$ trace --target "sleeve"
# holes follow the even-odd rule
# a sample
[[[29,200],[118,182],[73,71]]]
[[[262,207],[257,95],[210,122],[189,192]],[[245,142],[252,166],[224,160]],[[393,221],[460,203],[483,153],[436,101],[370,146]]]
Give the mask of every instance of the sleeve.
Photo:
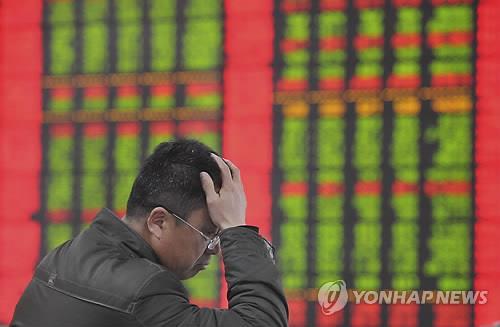
[[[224,230],[221,236],[221,245],[226,277],[228,285],[228,297],[229,309],[217,309],[201,308],[189,303],[185,290],[180,281],[167,271],[163,271],[155,275],[140,292],[134,310],[134,315],[141,325],[146,327],[191,326],[251,327],[258,326],[288,326],[288,307],[281,284],[280,275],[274,262],[272,246],[254,230],[240,226]]]

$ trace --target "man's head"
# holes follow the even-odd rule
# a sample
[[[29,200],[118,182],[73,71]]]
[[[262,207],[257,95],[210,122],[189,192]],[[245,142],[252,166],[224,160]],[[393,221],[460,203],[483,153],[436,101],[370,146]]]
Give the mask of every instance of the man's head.
[[[182,279],[190,278],[202,269],[208,263],[210,255],[217,254],[219,247],[208,251],[206,239],[192,227],[197,229],[207,236],[212,238],[217,232],[217,228],[212,222],[208,213],[205,197],[200,178],[200,172],[204,171],[208,173],[214,182],[216,189],[220,189],[222,183],[220,170],[216,162],[211,157],[211,153],[216,153],[202,143],[192,140],[178,140],[159,144],[151,155],[147,158],[134,182],[128,202],[125,222],[141,234],[144,239],[150,244],[162,263]],[[180,219],[186,220],[187,224]]]

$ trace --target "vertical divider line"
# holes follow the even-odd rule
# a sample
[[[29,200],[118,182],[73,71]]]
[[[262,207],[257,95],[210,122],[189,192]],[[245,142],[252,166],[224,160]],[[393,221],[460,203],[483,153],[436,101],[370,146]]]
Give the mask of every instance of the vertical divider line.
[[[143,64],[141,72],[152,72],[151,63],[153,54],[151,41],[152,21],[151,17],[149,15],[150,12],[148,4],[151,2],[148,1],[144,1],[142,7],[143,14],[141,20],[142,24],[143,46]],[[142,119],[139,123],[141,127],[140,130],[140,156],[139,160],[140,162],[140,167],[148,154],[150,135],[150,123]],[[148,106],[148,101],[151,96],[151,87],[146,85],[142,85],[140,86],[142,101],[141,100],[142,106],[137,110],[144,111]]]
[[[72,215],[71,219],[72,231],[72,236],[75,236],[79,233],[82,222],[82,212],[81,197],[82,177],[83,173],[82,164],[83,135],[84,123],[74,123],[75,128],[73,157],[74,161],[73,166],[73,183],[72,187],[73,191],[72,196]],[[73,73],[80,74],[84,74],[83,63],[83,48],[84,44],[83,33],[84,25],[83,0],[77,0],[75,3],[75,21],[76,25],[75,56],[75,63]],[[74,91],[75,96],[73,100],[73,111],[76,112],[81,110],[83,106],[83,88],[76,88]]]
[[[425,290],[428,289],[434,289],[434,285],[430,279],[425,278],[424,266],[429,254],[426,242],[422,242],[422,240],[428,240],[431,234],[432,212],[430,200],[426,196],[424,188],[425,184],[425,173],[432,163],[426,158],[431,158],[434,148],[426,144],[424,135],[426,131],[432,124],[432,115],[431,104],[429,100],[421,99],[421,110],[419,114],[419,129],[420,133],[419,140],[419,181],[418,185],[419,195],[419,223],[418,227],[419,231],[419,255],[418,264],[419,270],[418,275],[420,282],[420,287]],[[421,72],[421,87],[430,87],[431,83],[431,74],[428,68],[432,59],[432,52],[427,43],[428,34],[425,26],[432,17],[432,4],[422,0],[420,8],[422,14],[421,29],[421,37],[422,41],[421,46],[422,54],[420,60],[420,67],[424,68]],[[432,325],[434,318],[433,308],[431,304],[419,305],[418,322],[419,325]]]
[[[283,132],[283,122],[282,105],[273,103],[272,108],[272,131],[271,135],[272,139],[271,178],[271,235],[275,248],[279,249],[281,245],[281,227],[284,217],[279,204],[281,184],[283,180],[282,171],[279,165],[279,151],[280,139]],[[272,84],[274,92],[278,81],[279,71],[283,66],[282,62],[277,60],[281,59],[280,42],[283,35],[282,21],[279,9],[280,7],[280,0],[274,0],[273,17],[273,27],[275,35],[273,41],[273,54],[272,65],[273,69]]]
[[[395,219],[391,206],[392,192],[392,185],[394,181],[394,168],[391,164],[391,146],[393,143],[392,134],[393,130],[394,114],[392,103],[387,102],[382,99],[383,103],[382,126],[382,159],[381,166],[382,174],[381,197],[382,201],[381,208],[381,253],[380,253],[382,268],[380,273],[381,285],[381,289],[390,289],[393,276],[389,268],[391,260],[392,239],[391,226],[393,226]],[[383,58],[384,67],[383,86],[387,89],[387,83],[395,61],[391,44],[391,38],[394,33],[394,24],[396,17],[393,6],[391,6],[391,0],[385,0],[384,14],[390,17],[384,17],[384,53]],[[381,326],[390,326],[389,315],[389,305],[385,304],[381,304]]]
[[[344,215],[343,219],[344,235],[344,269],[343,273],[344,279],[348,288],[352,287],[354,280],[352,250],[354,247],[354,227],[356,214],[352,202],[354,198],[354,186],[357,175],[353,163],[354,156],[353,149],[355,140],[356,118],[356,108],[353,102],[344,104],[346,108],[345,115],[345,152],[344,175],[344,186],[345,184],[343,209]],[[348,1],[347,9],[347,16],[350,20],[347,22],[346,49],[347,55],[345,81],[346,88],[349,88],[350,81],[355,75],[356,55],[353,41],[357,32],[356,27],[358,20],[357,11],[354,5],[354,1]],[[343,311],[343,326],[351,326],[352,320],[353,306],[346,306]]]
[[[226,65],[226,52],[224,46],[226,38],[226,19],[227,19],[225,10],[224,10],[226,2],[225,0],[221,0],[220,9],[220,14],[219,18],[221,22],[221,46],[222,44],[221,57],[222,55],[221,61],[217,69],[219,73],[220,96],[224,99],[225,97],[225,86],[224,72]],[[220,292],[225,286],[223,282],[225,279],[224,275],[224,271],[222,262],[222,258],[219,259],[219,264],[217,267],[216,278],[217,288],[218,292],[215,299],[215,303],[221,303],[222,299],[222,292]],[[224,123],[225,101],[222,101],[219,116],[219,122],[218,126],[219,132],[219,145],[221,152],[224,147]]]
[[[318,138],[318,121],[319,117],[318,110],[318,104],[309,104],[308,125],[309,138],[307,140],[307,146],[309,149],[309,158],[307,167],[308,189],[307,195],[308,199],[307,236],[307,288],[311,289],[315,288],[317,271],[316,270],[316,251],[318,251],[317,245],[317,215],[316,204],[318,188],[317,180],[318,160],[317,144],[320,140]],[[310,19],[309,68],[309,90],[318,90],[318,61],[316,57],[319,52],[319,16],[320,10],[319,5],[319,0],[311,1]],[[317,302],[311,299],[307,299],[307,306],[306,321],[309,326],[316,326],[316,314]]]
[[[183,52],[184,44],[183,37],[185,34],[186,20],[185,11],[187,3],[183,0],[177,0],[176,7],[176,38],[175,55],[175,72],[179,72],[185,70],[183,57],[184,51]],[[183,107],[185,102],[185,92],[186,86],[183,84],[176,84],[175,87],[175,105],[174,110],[176,113],[179,107]],[[180,135],[179,127],[180,123],[175,114],[174,116],[173,122],[174,130],[174,137],[179,139]]]
[[[47,251],[48,246],[47,241],[47,225],[48,221],[47,217],[48,211],[48,180],[50,177],[48,156],[50,141],[50,127],[48,124],[41,122],[41,159],[40,182],[40,208],[33,218],[40,223],[41,237],[40,237],[39,260],[41,260]],[[42,20],[40,25],[41,27],[42,45],[42,75],[49,75],[50,69],[49,70],[51,59],[50,54],[51,32],[51,25],[49,28],[49,13],[48,4],[49,0],[41,0],[42,4]],[[42,87],[42,114],[47,111],[50,100],[50,90]]]
[[[476,239],[475,227],[477,220],[476,212],[477,212],[476,192],[477,178],[477,165],[475,155],[477,146],[476,141],[477,117],[477,68],[476,64],[478,59],[478,15],[477,11],[478,7],[478,0],[473,0],[473,27],[472,56],[471,60],[474,64],[472,66],[472,83],[471,92],[472,104],[473,106],[471,111],[472,121],[470,132],[471,142],[471,150],[470,155],[471,161],[470,165],[471,169],[471,196],[470,194],[471,202],[472,220],[470,224],[469,236],[471,241],[470,244],[470,271],[471,289],[475,290],[474,283],[476,275],[475,263],[476,255],[475,249]],[[471,324],[473,327],[476,320],[476,313],[475,308],[476,304],[470,305],[470,318]]]
[[[106,160],[107,164],[106,173],[106,206],[109,208],[114,209],[114,183],[116,179],[115,163],[114,152],[116,140],[116,123],[112,122],[107,122],[107,139]],[[115,15],[116,11],[116,0],[109,0],[109,38],[108,49],[109,53],[108,60],[109,73],[116,73],[117,69],[117,46],[118,26],[118,22]],[[116,87],[108,86],[108,96],[107,111],[111,111],[116,101]]]

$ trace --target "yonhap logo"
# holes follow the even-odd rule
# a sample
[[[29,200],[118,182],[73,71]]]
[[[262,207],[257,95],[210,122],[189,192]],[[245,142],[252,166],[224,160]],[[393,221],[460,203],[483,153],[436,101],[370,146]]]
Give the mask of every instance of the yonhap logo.
[[[420,305],[427,304],[467,304],[482,305],[488,302],[487,298],[488,294],[488,290],[384,290],[359,290],[347,289],[345,280],[339,280],[332,282],[328,282],[322,285],[317,294],[317,298],[324,315],[331,315],[345,307],[349,300],[355,304],[408,304],[416,304]]]
[[[348,295],[346,287],[346,284],[344,280],[338,280],[334,282],[328,282],[322,285],[318,293],[318,301],[322,309],[323,314],[327,315],[331,315],[336,312],[342,310],[348,302]]]

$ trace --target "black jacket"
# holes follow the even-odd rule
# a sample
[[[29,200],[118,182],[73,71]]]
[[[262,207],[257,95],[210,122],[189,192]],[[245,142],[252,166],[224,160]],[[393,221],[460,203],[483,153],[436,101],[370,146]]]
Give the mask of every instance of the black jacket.
[[[221,235],[221,245],[227,283],[229,310],[201,308],[189,303],[186,290],[176,276],[160,264],[151,247],[134,231],[107,209],[103,209],[89,228],[72,240],[68,241],[52,251],[40,262],[32,279],[17,305],[11,326],[20,327],[54,327],[107,326],[120,327],[139,326],[143,327],[190,326],[287,326],[288,308],[270,246],[255,230],[243,227],[235,227],[224,230]]]

